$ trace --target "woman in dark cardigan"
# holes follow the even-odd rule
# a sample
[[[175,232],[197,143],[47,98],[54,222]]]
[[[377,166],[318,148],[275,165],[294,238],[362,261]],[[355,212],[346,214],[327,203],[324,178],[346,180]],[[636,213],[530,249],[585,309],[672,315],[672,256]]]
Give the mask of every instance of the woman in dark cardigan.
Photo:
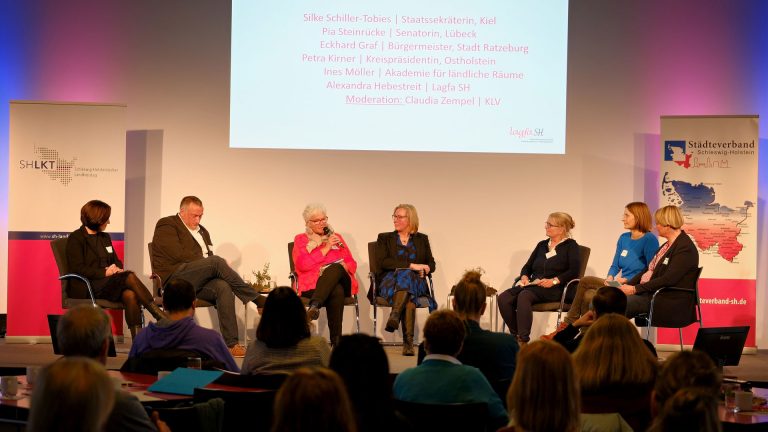
[[[141,310],[139,305],[144,306],[157,321],[167,316],[153,302],[153,296],[133,272],[124,270],[122,263],[116,254],[109,235],[103,231],[109,223],[112,208],[107,204],[98,200],[93,200],[86,203],[81,209],[81,218],[82,226],[69,235],[66,251],[69,271],[81,275],[89,280],[95,297],[124,304],[126,312],[126,321],[133,338],[141,327]],[[82,298],[88,296],[87,288],[83,282],[75,279],[71,281],[69,295]]]
[[[533,315],[532,307],[535,303],[559,301],[565,286],[569,281],[578,277],[581,263],[579,247],[575,240],[571,239],[570,232],[575,226],[573,219],[567,213],[556,212],[550,214],[545,224],[546,239],[538,243],[520,273],[520,277],[514,287],[506,290],[498,296],[498,304],[502,317],[513,335],[517,336],[519,343],[524,344],[529,341]]]
[[[435,261],[432,255],[428,235],[418,232],[419,224],[418,214],[414,206],[409,204],[400,204],[395,209],[392,216],[395,231],[378,234],[376,256],[380,272],[376,276],[379,296],[387,299],[393,308],[384,330],[394,332],[402,321],[404,343],[403,348],[403,355],[414,356],[413,341],[415,318],[415,309],[420,298],[428,297],[430,313],[438,307],[430,294],[425,276],[435,271]]]

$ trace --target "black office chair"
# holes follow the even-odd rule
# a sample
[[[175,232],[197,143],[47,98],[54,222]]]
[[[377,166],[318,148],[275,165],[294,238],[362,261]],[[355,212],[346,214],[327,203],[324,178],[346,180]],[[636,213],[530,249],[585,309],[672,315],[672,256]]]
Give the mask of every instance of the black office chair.
[[[368,297],[373,307],[374,323],[374,336],[378,338],[378,327],[377,323],[378,317],[378,309],[383,307],[386,308],[391,308],[391,306],[386,298],[380,296],[376,280],[376,276],[380,271],[376,254],[376,250],[377,242],[368,242],[369,270],[370,291]],[[432,275],[428,273],[427,280],[430,295],[421,297],[417,299],[418,303],[416,308],[428,308],[430,300],[435,301],[434,289],[433,286]],[[414,344],[418,344],[416,337],[414,333]]]
[[[700,329],[703,325],[698,288],[698,282],[704,267],[698,267],[693,289],[676,287],[663,287],[657,290],[652,296],[650,310],[646,318],[647,325],[646,340],[649,338],[651,327],[670,328],[677,328],[679,332],[680,349],[683,350],[682,328],[698,322]],[[640,315],[642,319],[645,314]]]
[[[412,424],[413,430],[422,431],[451,431],[474,432],[484,432],[488,430],[494,431],[504,425],[488,425],[486,421],[488,414],[486,402],[442,404],[431,404],[405,401],[394,399],[394,408]]]
[[[292,252],[294,247],[294,242],[288,242],[288,254],[290,269],[289,279],[291,280],[291,286],[297,294],[299,294],[298,287],[298,275],[295,270],[295,264],[293,260]],[[353,306],[355,311],[356,325],[357,333],[360,333],[360,319],[358,297],[357,293],[345,298],[344,301],[345,308],[347,306]],[[309,298],[299,296],[305,306],[309,305]]]
[[[271,431],[274,402],[277,391],[273,390],[242,389],[237,391],[204,387],[194,389],[194,400],[196,404],[219,398],[224,401],[223,424],[223,431],[247,430],[252,431]]]
[[[579,250],[581,263],[578,278],[568,281],[563,290],[560,302],[547,302],[534,304],[532,308],[533,312],[557,312],[556,328],[559,327],[562,317],[562,312],[568,312],[571,306],[571,302],[576,291],[575,290],[580,280],[585,274],[591,250],[588,246],[579,245]],[[507,324],[502,320],[502,332],[504,332]],[[520,278],[519,277],[514,280],[513,287],[517,284]]]
[[[134,357],[129,357],[121,367],[119,371],[124,372],[139,373],[151,375],[156,375],[160,371],[172,371],[180,367],[187,367],[189,357],[201,357],[201,368],[205,370],[218,370],[227,367],[221,362],[210,358],[195,351],[178,349],[153,349]]]
[[[107,300],[95,298],[90,282],[88,279],[78,274],[69,272],[68,263],[66,253],[68,238],[59,238],[50,242],[52,250],[58,269],[62,292],[62,309],[68,309],[81,304],[87,304],[95,306],[99,306],[105,309],[124,309],[123,302],[114,302]],[[70,297],[70,291],[69,280],[77,279],[83,282],[87,288],[87,293],[73,293]]]
[[[186,403],[176,407],[157,407],[147,406],[146,409],[149,416],[153,412],[157,412],[161,420],[165,422],[171,430],[175,431],[196,432],[221,432],[229,429],[224,429],[224,424],[225,402],[220,399],[214,399],[192,404]]]
[[[256,389],[278,390],[290,374],[284,373],[271,373],[273,374],[262,373],[250,375],[241,375],[243,374],[227,371],[223,371],[224,373],[214,381],[214,383],[229,386]]]

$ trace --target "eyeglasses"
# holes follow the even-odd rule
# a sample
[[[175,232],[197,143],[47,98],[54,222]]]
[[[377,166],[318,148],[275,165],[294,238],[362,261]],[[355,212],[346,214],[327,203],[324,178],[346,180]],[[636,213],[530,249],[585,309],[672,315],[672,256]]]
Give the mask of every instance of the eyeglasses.
[[[406,215],[397,215],[393,214],[392,217],[393,220],[401,220],[406,219],[409,217]]]
[[[327,215],[326,217],[319,219],[313,219],[309,220],[310,223],[315,224],[319,224],[327,221],[328,219]]]
[[[545,222],[545,227],[547,228],[560,227],[562,227],[558,225],[554,225],[548,222]]]

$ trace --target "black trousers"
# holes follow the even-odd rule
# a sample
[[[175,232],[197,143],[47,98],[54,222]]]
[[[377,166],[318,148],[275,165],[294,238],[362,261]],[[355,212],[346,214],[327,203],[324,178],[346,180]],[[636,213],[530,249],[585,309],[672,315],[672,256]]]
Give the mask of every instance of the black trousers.
[[[351,295],[351,280],[344,267],[337,263],[325,269],[320,277],[314,289],[303,292],[302,296],[310,299],[310,305],[314,304],[318,307],[325,307],[328,319],[328,324],[331,342],[335,345],[341,335],[342,330],[343,312],[345,296]]]

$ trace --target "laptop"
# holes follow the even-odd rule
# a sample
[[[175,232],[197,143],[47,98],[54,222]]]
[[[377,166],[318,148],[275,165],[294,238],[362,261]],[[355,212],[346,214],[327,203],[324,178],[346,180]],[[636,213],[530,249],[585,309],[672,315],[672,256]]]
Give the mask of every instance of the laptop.
[[[58,322],[62,315],[47,315],[48,323],[54,354],[61,355],[61,351],[58,343],[57,330]],[[108,357],[117,357],[114,339],[111,333],[109,339]]]

